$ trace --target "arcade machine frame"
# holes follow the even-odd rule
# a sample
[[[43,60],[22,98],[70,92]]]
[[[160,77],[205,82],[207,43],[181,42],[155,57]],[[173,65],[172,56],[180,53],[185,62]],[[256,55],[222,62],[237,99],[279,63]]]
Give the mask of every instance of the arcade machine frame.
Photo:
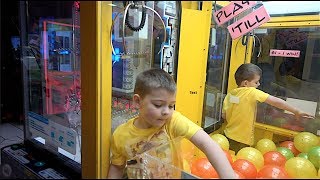
[[[1,148],[2,161],[1,172],[5,178],[59,178],[74,178],[76,179],[81,178],[81,167],[80,163],[61,152],[69,152],[75,156],[77,150],[76,139],[68,141],[68,137],[76,137],[77,135],[73,134],[71,129],[64,124],[58,124],[64,121],[57,116],[51,117],[52,114],[60,114],[70,110],[74,113],[80,111],[80,106],[74,109],[70,107],[75,105],[71,103],[70,98],[62,101],[63,105],[68,104],[69,106],[56,108],[49,103],[53,96],[51,92],[53,86],[49,82],[54,82],[49,74],[47,61],[49,60],[48,54],[49,54],[47,30],[48,23],[56,24],[60,25],[74,27],[71,25],[55,22],[41,21],[43,25],[42,35],[39,31],[42,41],[42,44],[38,44],[41,50],[43,56],[40,62],[35,62],[36,55],[29,56],[30,50],[29,44],[26,39],[29,35],[27,29],[27,21],[26,15],[27,9],[26,2],[20,2],[20,18],[21,28],[22,56],[21,60],[23,65],[23,75],[25,82],[23,83],[25,91],[24,98],[25,116],[26,120],[24,128],[24,142],[20,144],[15,144]],[[40,84],[45,84],[45,93],[40,93],[46,95],[46,100],[40,104],[45,104],[43,111],[35,106],[31,109],[29,96],[33,95],[28,91],[31,90],[30,83],[33,79],[29,70],[34,70],[32,64],[41,64],[41,71],[43,71],[44,77],[38,76],[37,81],[45,80]],[[68,93],[68,91],[76,91],[77,87],[74,87],[75,83],[80,89],[80,83],[73,81],[66,91],[62,90],[59,95],[62,93]],[[72,10],[75,10],[76,2],[72,6]],[[58,150],[62,145],[65,151]],[[80,96],[80,90],[78,94],[73,92],[76,96]],[[56,145],[54,138],[59,139]],[[67,74],[57,74],[62,77]],[[79,145],[81,149],[79,136],[78,137]],[[72,147],[73,150],[69,149],[67,146]],[[70,67],[69,70],[77,68]],[[75,72],[76,76],[80,72]],[[80,97],[75,97],[78,101]],[[66,44],[71,43],[71,40]],[[80,105],[80,102],[75,103]],[[68,145],[64,146],[65,142]],[[78,152],[78,157],[81,157]],[[56,83],[62,83],[58,81]],[[31,112],[35,110],[37,112]],[[37,69],[40,70],[39,66]]]

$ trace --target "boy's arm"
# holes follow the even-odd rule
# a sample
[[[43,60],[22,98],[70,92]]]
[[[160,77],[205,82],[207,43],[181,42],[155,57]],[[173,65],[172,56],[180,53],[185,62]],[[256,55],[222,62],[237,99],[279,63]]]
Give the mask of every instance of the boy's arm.
[[[122,179],[123,177],[123,173],[125,172],[123,172],[125,165],[121,166],[118,166],[111,164],[110,163],[108,175],[108,179]]]
[[[272,106],[285,110],[289,111],[293,113],[298,120],[302,117],[313,118],[315,117],[298,109],[290,105],[285,101],[281,99],[271,95],[269,95],[265,102],[266,103]]]
[[[225,179],[236,179],[236,177],[234,171],[221,147],[213,140],[211,138],[206,132],[201,129],[202,130],[198,130],[196,134],[194,134],[190,140],[193,144],[197,146],[201,151],[205,153],[208,159],[212,165],[219,175],[219,178]]]

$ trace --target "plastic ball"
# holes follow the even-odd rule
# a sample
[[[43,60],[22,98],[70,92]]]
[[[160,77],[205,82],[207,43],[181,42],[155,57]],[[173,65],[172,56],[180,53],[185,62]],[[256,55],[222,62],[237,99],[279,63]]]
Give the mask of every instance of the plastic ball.
[[[191,173],[201,178],[219,178],[218,174],[211,164],[207,158],[200,158],[192,162],[191,169]]]
[[[264,159],[262,153],[258,150],[254,148],[250,147],[246,147],[239,150],[236,156],[237,159],[245,159],[253,163],[257,169],[258,170],[260,170],[264,165]]]
[[[257,178],[261,178],[274,179],[286,179],[290,177],[284,168],[285,167],[282,167],[274,165],[265,165],[257,174]]]
[[[256,149],[257,149],[263,154],[269,151],[273,151],[276,150],[276,146],[274,142],[272,140],[268,139],[261,139],[257,142]]]
[[[232,162],[234,162],[236,159],[236,155],[231,153],[230,154],[232,158]]]
[[[295,157],[301,157],[307,159],[308,159],[308,154],[306,153],[300,153]]]
[[[308,132],[302,132],[298,134],[294,137],[294,146],[301,152],[306,152],[306,153],[313,147],[318,145],[319,141],[318,137],[312,133]]]
[[[240,173],[246,178],[256,178],[257,172],[257,170],[254,164],[247,160],[243,159],[237,159],[237,160],[233,162],[232,167],[234,170],[235,171],[239,172]]]
[[[238,171],[234,170],[236,178],[237,179],[245,179],[245,176],[241,173]]]
[[[229,150],[230,145],[228,140],[224,135],[220,134],[214,134],[210,136],[216,143],[218,143],[223,150]]]
[[[191,172],[191,170],[189,162],[187,160],[183,159],[183,170],[189,173]]]
[[[302,153],[297,149],[296,148],[294,145],[294,142],[292,141],[283,141],[285,142],[281,142],[279,145],[280,147],[284,147],[290,149],[293,154],[295,155],[293,156],[296,156],[300,153]]]
[[[320,166],[320,146],[316,146],[312,148],[311,148],[307,154],[308,160],[316,167],[314,168],[319,168]]]
[[[291,151],[290,149],[283,147],[277,147],[277,151],[279,152],[284,156],[286,156],[284,157],[288,160],[294,157],[294,155]]]
[[[264,162],[265,166],[268,165],[274,165],[282,167],[284,167],[285,164],[287,160],[285,156],[283,156],[280,152],[276,151],[270,151],[268,152],[263,155],[264,159]]]
[[[229,152],[225,150],[223,150],[230,164],[234,163],[233,162],[232,156],[231,156],[230,152]]]
[[[315,167],[314,166],[309,160],[299,157],[293,157],[287,161],[285,165],[285,169],[290,177],[293,178],[314,178],[317,176],[317,172]]]

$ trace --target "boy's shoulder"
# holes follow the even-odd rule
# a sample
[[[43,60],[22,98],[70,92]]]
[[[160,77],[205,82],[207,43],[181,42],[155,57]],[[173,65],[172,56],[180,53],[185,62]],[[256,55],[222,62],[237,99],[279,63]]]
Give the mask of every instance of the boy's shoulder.
[[[118,133],[122,133],[126,130],[130,129],[132,127],[134,118],[130,119],[126,122],[122,124],[121,124],[117,127],[113,133],[115,135]]]

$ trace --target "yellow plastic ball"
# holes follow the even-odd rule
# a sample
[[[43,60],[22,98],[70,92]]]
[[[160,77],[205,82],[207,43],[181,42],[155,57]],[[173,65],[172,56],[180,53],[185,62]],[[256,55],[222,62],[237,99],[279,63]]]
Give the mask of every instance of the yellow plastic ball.
[[[312,163],[308,160],[304,158],[298,157],[294,157],[290,159],[285,163],[285,169],[290,177],[293,178],[307,178],[305,179],[311,178],[315,178],[317,177],[317,173],[316,169]]]
[[[233,163],[236,159],[236,155],[235,154],[231,154],[230,152],[230,154],[232,158]]]
[[[268,139],[261,139],[257,142],[256,149],[257,149],[263,154],[270,151],[276,151],[276,146],[274,142],[272,140]]]
[[[300,152],[304,152],[306,153],[313,147],[318,145],[319,141],[318,137],[312,133],[308,132],[302,132],[298,134],[294,137],[294,145]]]
[[[221,148],[227,151],[229,150],[229,147],[230,145],[228,140],[224,135],[220,134],[214,134],[212,135],[211,136],[211,137],[215,142],[219,144]]]
[[[249,161],[253,163],[257,169],[258,170],[260,170],[264,165],[264,158],[261,152],[258,150],[252,147],[246,147],[239,150],[236,156],[237,159],[244,159]]]
[[[183,170],[189,173],[191,173],[191,170],[189,162],[187,160],[183,159]]]

